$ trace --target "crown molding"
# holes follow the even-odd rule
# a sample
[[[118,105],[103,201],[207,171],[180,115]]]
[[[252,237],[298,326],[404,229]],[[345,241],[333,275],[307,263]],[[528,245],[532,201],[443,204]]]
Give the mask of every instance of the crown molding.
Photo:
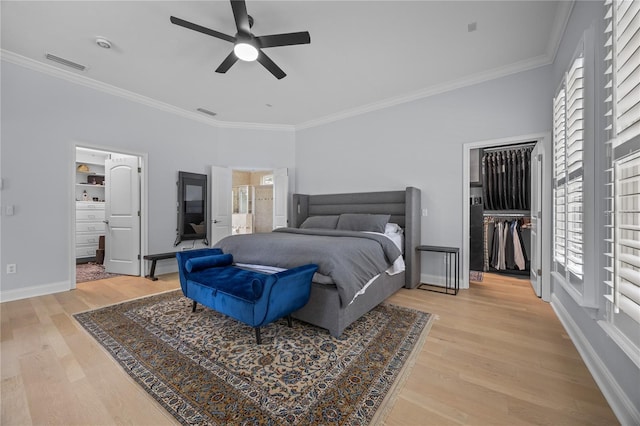
[[[296,125],[251,123],[241,122],[228,122],[206,117],[196,112],[187,110],[126,90],[80,75],[80,71],[73,72],[51,65],[25,57],[4,49],[0,50],[0,57],[6,61],[100,91],[202,123],[219,128],[253,130],[297,131],[323,125],[390,107],[414,101],[450,91],[474,85],[550,64],[554,61],[576,0],[569,0],[560,2],[545,54],[506,66],[480,73],[454,81],[428,87],[408,94],[379,101],[325,116]]]
[[[571,15],[575,2],[574,0],[570,0],[566,1],[559,1],[558,10],[556,17],[547,48],[547,55],[551,58],[551,62],[554,62]]]
[[[397,105],[477,84],[550,64],[554,62],[576,0],[558,1],[558,9],[546,50],[546,53],[534,58],[516,63],[505,67],[498,68],[466,78],[440,85],[435,85],[407,95],[396,97],[340,112],[296,125],[296,131],[314,127]]]
[[[301,130],[318,126],[356,116],[394,106],[418,100],[450,91],[470,86],[518,73],[534,69],[552,63],[552,60],[548,54],[544,54],[537,57],[522,61],[503,67],[476,74],[469,77],[426,88],[409,94],[380,101],[326,116],[318,119],[305,122],[296,126],[296,130]]]
[[[294,131],[294,126],[290,125],[251,123],[227,122],[213,119],[196,112],[187,110],[111,85],[101,82],[80,74],[83,71],[70,71],[29,58],[4,49],[0,49],[0,58],[5,61],[20,66],[58,78],[105,93],[122,98],[201,123],[218,128],[249,129],[260,130]]]

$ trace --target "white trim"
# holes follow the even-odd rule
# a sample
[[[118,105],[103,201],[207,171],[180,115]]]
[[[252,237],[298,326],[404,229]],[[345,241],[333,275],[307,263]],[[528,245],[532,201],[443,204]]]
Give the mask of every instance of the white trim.
[[[552,63],[550,56],[546,54],[507,66],[479,73],[451,82],[436,85],[429,87],[401,96],[395,97],[361,106],[302,123],[295,126],[296,130],[311,128],[393,106],[410,102],[443,93],[489,81],[548,65]]]
[[[556,57],[567,26],[575,3],[576,2],[572,0],[558,2],[559,9],[556,13],[556,20],[552,29],[547,48],[547,53],[551,58],[551,62],[555,62]]]
[[[70,288],[70,281],[61,281],[59,282],[46,284],[10,290],[0,291],[0,302],[7,302],[57,293],[68,291]]]
[[[198,112],[186,110],[115,86],[101,82],[80,74],[81,71],[71,71],[28,58],[7,50],[0,49],[0,58],[10,63],[17,65],[55,77],[115,96],[119,97],[186,118],[218,128],[231,128],[265,130],[294,131],[295,127],[291,125],[279,124],[244,123],[226,122],[220,121]]]
[[[445,277],[443,276],[429,274],[421,273],[420,278],[420,283],[445,288],[446,284]],[[453,286],[455,285],[454,281],[454,277],[451,278],[452,281],[450,285]],[[462,275],[461,277],[460,283],[462,283]]]
[[[618,384],[613,376],[586,337],[556,295],[552,295],[551,305],[558,318],[567,332],[587,367],[616,416],[622,425],[640,424],[640,412],[638,407],[629,398]]]
[[[469,288],[469,242],[470,178],[469,174],[471,149],[522,143],[535,141],[543,146],[546,157],[543,165],[542,206],[543,204],[542,217],[544,221],[550,221],[550,193],[545,188],[550,188],[550,172],[548,148],[551,138],[550,133],[546,132],[488,140],[465,143],[463,147],[463,192],[462,207],[463,211],[462,224],[463,235],[462,240],[461,264],[462,270],[460,285],[461,290]],[[550,302],[551,292],[549,254],[551,240],[550,231],[550,226],[543,226],[542,239],[542,245],[543,255],[541,260],[542,264],[541,286],[542,300]]]
[[[454,81],[429,87],[409,94],[388,99],[333,114],[296,125],[231,122],[220,121],[200,113],[190,111],[111,85],[95,80],[83,75],[78,71],[74,72],[28,58],[7,50],[0,49],[0,58],[8,62],[97,90],[136,102],[189,119],[218,128],[252,129],[261,130],[294,131],[318,126],[336,121],[439,94],[541,67],[552,63],[551,55],[545,54],[503,67],[475,74],[471,76]]]
[[[140,181],[140,241],[139,276],[144,277],[146,263],[144,259],[144,255],[148,254],[148,223],[149,219],[148,210],[148,154],[112,147],[85,143],[80,141],[72,140],[69,145],[70,149],[69,157],[70,159],[70,177],[68,198],[71,204],[70,225],[69,260],[70,281],[68,289],[76,289],[76,257],[75,253],[76,213],[75,193],[73,189],[75,182],[76,147],[93,149],[109,153],[130,155],[138,158],[138,163],[141,168]]]
[[[72,201],[70,206],[69,223],[69,260],[69,284],[68,289],[72,290],[76,288],[76,255],[75,251],[76,243],[76,213],[75,190],[74,188],[76,180],[76,150],[77,144],[73,142],[67,145],[69,149],[67,153],[69,164],[68,162],[69,178],[67,188],[67,199]]]
[[[31,59],[4,49],[0,49],[0,58],[12,63],[19,65],[124,98],[212,126],[222,128],[293,131],[305,129],[322,125],[374,111],[424,98],[533,69],[550,64],[554,62],[576,0],[567,0],[559,3],[548,44],[545,53],[516,63],[479,73],[454,81],[428,87],[414,92],[361,106],[294,125],[284,124],[269,124],[220,121],[193,111],[183,109],[80,75],[80,71],[72,72],[46,63]]]
[[[609,336],[626,354],[640,370],[640,350],[622,331],[608,320],[599,320],[598,323]]]

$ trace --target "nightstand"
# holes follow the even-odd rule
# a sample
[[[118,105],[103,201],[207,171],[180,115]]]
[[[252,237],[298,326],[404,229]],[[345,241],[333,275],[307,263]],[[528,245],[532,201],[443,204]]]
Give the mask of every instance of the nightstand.
[[[432,287],[439,287],[421,283],[417,288],[419,289],[442,293],[446,294],[457,295],[459,288],[459,248],[455,247],[435,246],[421,245],[416,248],[419,251],[443,253],[446,261],[445,278],[445,284],[444,291],[438,290]],[[424,288],[423,286],[428,286],[432,288]]]

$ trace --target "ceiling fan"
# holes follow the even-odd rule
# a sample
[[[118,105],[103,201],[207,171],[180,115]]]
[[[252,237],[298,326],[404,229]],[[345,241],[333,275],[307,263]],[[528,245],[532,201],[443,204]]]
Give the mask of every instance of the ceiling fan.
[[[266,48],[310,43],[310,35],[308,31],[260,36],[256,36],[250,31],[253,24],[253,19],[247,12],[245,0],[230,0],[237,30],[236,36],[232,36],[195,24],[173,16],[170,17],[171,23],[233,43],[235,47],[215,71],[219,73],[226,73],[233,64],[239,59],[246,61],[252,61],[256,60],[261,64],[278,79],[285,77],[286,73],[261,50]]]

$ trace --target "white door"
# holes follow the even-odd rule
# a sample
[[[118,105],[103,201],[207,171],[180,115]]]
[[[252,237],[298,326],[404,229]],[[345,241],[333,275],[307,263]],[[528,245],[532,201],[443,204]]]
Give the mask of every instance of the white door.
[[[288,202],[288,174],[286,168],[274,170],[273,174],[274,178],[273,183],[273,195],[274,199],[273,204],[273,228],[288,227],[288,216],[287,212]]]
[[[543,175],[543,156],[542,143],[537,143],[531,154],[531,232],[530,278],[532,286],[536,295],[542,297],[542,215],[542,193],[543,187],[542,183]]]
[[[224,237],[231,235],[232,231],[232,170],[228,168],[212,166],[211,199],[211,243],[214,244]]]
[[[140,184],[137,157],[126,157],[107,159],[105,163],[105,259],[104,263],[106,272],[131,275],[140,275]]]

